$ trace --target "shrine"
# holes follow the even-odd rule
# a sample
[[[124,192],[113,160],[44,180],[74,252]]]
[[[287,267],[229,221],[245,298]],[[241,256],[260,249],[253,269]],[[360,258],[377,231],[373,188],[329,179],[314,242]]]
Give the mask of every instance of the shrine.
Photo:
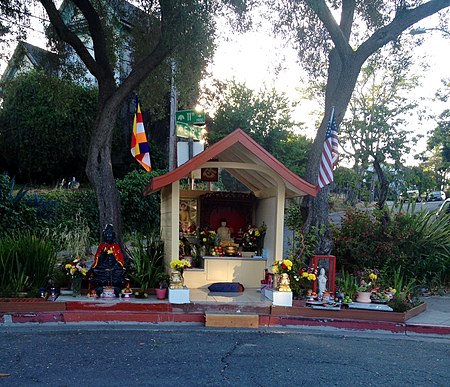
[[[144,191],[144,196],[160,191],[161,203],[161,237],[165,244],[165,261],[168,268],[171,261],[181,258],[193,261],[192,267],[184,271],[184,285],[190,288],[203,288],[218,282],[238,282],[246,288],[259,288],[266,270],[271,268],[273,262],[283,258],[284,221],[284,213],[287,200],[306,195],[316,196],[316,187],[300,178],[257,143],[241,129],[236,130],[177,168],[161,176],[155,177]],[[225,170],[240,183],[238,189],[231,191],[220,191],[215,183],[221,170]],[[179,183],[186,177],[190,183]]]

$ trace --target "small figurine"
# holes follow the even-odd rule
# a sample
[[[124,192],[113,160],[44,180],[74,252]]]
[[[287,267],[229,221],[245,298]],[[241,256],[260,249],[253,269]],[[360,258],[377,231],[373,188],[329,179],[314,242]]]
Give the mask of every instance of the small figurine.
[[[322,268],[320,269],[320,273],[317,280],[318,282],[319,295],[323,296],[323,294],[326,290],[327,282],[327,277],[325,274],[325,270],[326,269]]]

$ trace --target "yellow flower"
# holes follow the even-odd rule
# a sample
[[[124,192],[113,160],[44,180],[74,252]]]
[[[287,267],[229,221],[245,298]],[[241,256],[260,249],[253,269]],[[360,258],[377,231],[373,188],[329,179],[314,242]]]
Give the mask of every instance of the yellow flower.
[[[282,265],[283,264],[288,268],[286,269],[290,271],[292,268],[293,263],[289,259],[285,259],[282,261]]]
[[[191,263],[189,261],[182,259],[184,260],[178,260],[170,262],[170,265],[172,269],[177,269],[175,270],[183,269],[187,267],[191,267]]]
[[[68,270],[72,268],[72,265],[68,263],[68,264],[65,265],[65,269]]]
[[[310,273],[309,275],[308,273],[308,280],[313,281],[317,280],[316,279],[316,275],[314,273]]]
[[[202,241],[205,242],[207,241],[207,238],[203,238]]]
[[[82,268],[81,270],[81,274],[84,276],[86,276],[88,270],[86,268]]]
[[[375,281],[377,279],[377,275],[373,273],[370,273],[369,275],[369,279]]]
[[[70,274],[73,275],[77,272],[77,271],[76,267],[72,267],[70,270]]]
[[[260,233],[258,229],[255,231],[255,236],[258,237],[260,236]]]
[[[274,265],[272,269],[274,270],[272,270],[274,274],[277,274],[279,272],[278,268],[279,267]]]

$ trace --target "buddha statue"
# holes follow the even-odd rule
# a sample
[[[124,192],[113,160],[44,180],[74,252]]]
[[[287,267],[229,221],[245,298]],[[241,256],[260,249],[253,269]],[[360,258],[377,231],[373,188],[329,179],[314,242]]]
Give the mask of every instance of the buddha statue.
[[[237,252],[238,244],[234,243],[231,236],[232,230],[227,226],[227,222],[225,218],[220,219],[220,226],[217,230],[217,235],[219,239],[220,245],[224,250],[225,255],[231,256],[235,256]]]
[[[231,242],[231,229],[227,226],[227,222],[225,218],[220,219],[220,226],[217,230],[217,234],[220,242],[225,244],[229,242]]]
[[[103,232],[103,243],[100,244],[95,255],[94,261],[88,273],[90,284],[94,287],[97,297],[101,296],[105,287],[109,286],[114,288],[114,296],[119,297],[121,291],[127,284],[125,267],[123,254],[118,243],[115,242],[115,234],[112,224],[107,224]]]

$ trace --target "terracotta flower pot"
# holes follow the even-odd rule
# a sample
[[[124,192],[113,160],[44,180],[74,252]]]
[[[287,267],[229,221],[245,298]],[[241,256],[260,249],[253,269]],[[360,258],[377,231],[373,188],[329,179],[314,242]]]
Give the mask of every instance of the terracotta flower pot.
[[[161,300],[166,298],[167,296],[167,288],[156,288],[155,291],[157,299],[159,299]]]
[[[371,303],[371,299],[370,297],[372,293],[370,292],[357,292],[357,296],[356,300],[357,302],[366,303]]]

